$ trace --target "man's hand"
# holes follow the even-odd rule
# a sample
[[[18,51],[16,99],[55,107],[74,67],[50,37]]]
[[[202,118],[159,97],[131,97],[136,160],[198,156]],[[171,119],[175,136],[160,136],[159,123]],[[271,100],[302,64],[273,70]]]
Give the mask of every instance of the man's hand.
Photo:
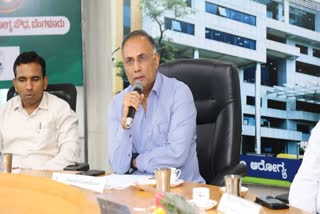
[[[136,91],[131,91],[124,95],[123,108],[123,113],[121,121],[121,126],[125,129],[127,129],[126,124],[126,120],[128,113],[129,108],[130,106],[135,108],[136,111],[138,111],[139,106],[142,102],[144,98],[144,94],[140,94]]]

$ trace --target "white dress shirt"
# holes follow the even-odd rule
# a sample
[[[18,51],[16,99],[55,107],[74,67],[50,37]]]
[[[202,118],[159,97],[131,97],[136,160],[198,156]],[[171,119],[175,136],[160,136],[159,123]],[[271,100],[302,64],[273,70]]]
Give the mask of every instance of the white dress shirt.
[[[17,96],[9,100],[0,110],[0,150],[4,153],[13,153],[13,167],[38,169],[61,170],[66,166],[80,161],[80,150],[78,128],[78,120],[74,111],[72,111],[68,103],[61,99],[51,94],[44,92],[41,102],[38,108],[30,115],[26,111],[22,106],[21,99]]]
[[[291,185],[290,190],[289,199],[290,205],[300,208],[313,213],[320,213],[320,184],[319,186],[320,178],[320,122],[318,122],[316,126],[312,130],[302,163]]]

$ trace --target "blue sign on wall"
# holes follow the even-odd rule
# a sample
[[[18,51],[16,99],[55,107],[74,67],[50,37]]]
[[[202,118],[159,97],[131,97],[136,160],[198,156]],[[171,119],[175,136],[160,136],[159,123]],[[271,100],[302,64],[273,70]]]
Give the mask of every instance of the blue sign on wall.
[[[246,155],[241,155],[241,162],[246,164],[247,165],[248,171],[247,176],[275,179],[282,180],[292,181],[299,168],[301,164],[302,160],[297,160],[280,158],[266,157],[262,156]]]

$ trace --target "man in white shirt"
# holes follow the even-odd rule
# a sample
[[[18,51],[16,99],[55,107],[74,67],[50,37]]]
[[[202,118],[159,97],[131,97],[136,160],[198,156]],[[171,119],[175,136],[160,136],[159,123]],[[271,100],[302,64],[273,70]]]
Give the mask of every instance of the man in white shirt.
[[[60,170],[69,165],[79,162],[80,158],[79,156],[80,152],[78,128],[78,120],[74,111],[72,111],[68,103],[58,97],[43,91],[47,88],[48,82],[48,78],[46,75],[46,65],[43,58],[33,51],[29,52],[25,52],[19,55],[16,60],[13,67],[15,76],[13,84],[19,96],[16,96],[9,100],[0,110],[0,151],[3,153],[13,153],[13,167],[39,169]]]
[[[313,130],[312,130],[302,163],[290,187],[289,200],[290,205],[300,208],[313,213],[320,213],[320,159],[320,123],[319,121]]]

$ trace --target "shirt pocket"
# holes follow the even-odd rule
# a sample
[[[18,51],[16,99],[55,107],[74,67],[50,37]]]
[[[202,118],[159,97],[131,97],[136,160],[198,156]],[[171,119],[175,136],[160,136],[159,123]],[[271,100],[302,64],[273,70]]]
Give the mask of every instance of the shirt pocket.
[[[160,146],[166,144],[168,140],[168,136],[169,128],[170,124],[169,121],[161,121],[157,123],[154,126],[152,137],[153,141],[155,144]]]
[[[56,130],[55,123],[52,121],[48,121],[50,122],[42,122],[40,126],[39,124],[38,137],[38,147],[41,148],[47,147],[49,145],[54,143],[57,144],[56,135]]]

